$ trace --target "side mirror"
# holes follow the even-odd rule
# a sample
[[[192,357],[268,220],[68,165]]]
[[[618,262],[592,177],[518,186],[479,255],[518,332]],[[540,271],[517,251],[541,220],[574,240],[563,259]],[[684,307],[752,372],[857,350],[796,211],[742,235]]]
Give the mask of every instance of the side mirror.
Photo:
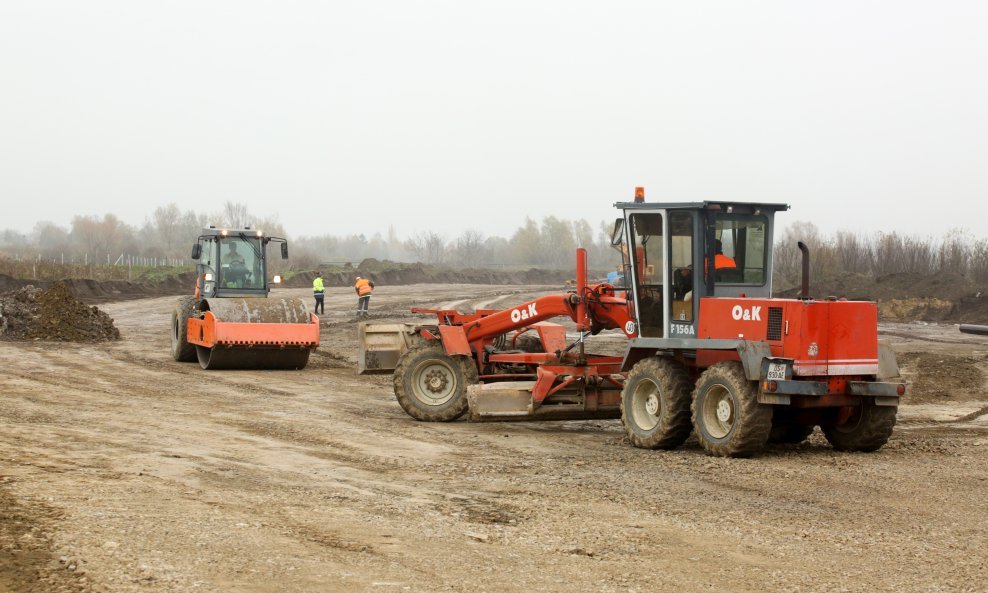
[[[202,249],[202,245],[199,243],[195,243],[192,249],[191,259],[195,260],[199,260],[201,256]]]
[[[288,259],[288,247],[287,242],[282,242],[281,245],[281,255],[282,259]]]
[[[611,237],[611,246],[620,246],[623,242],[623,228],[625,220],[622,218],[617,218],[615,222]]]

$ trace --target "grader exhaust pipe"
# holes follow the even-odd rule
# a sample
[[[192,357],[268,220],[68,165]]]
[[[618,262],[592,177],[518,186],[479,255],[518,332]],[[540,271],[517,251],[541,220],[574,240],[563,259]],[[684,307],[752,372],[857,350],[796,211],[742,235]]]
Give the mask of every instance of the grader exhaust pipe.
[[[808,246],[803,241],[798,241],[797,245],[802,253],[802,264],[801,289],[800,298],[804,300],[810,299],[809,290],[810,258]]]

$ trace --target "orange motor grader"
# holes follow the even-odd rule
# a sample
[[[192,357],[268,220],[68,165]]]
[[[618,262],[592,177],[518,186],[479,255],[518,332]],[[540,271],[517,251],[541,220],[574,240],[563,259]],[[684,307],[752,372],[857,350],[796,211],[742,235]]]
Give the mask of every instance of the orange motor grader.
[[[195,295],[180,298],[173,311],[171,327],[171,349],[174,360],[182,362],[199,362],[203,369],[301,369],[306,367],[310,353],[319,345],[319,319],[309,311],[305,302],[297,298],[271,298],[267,275],[267,247],[270,242],[280,242],[282,259],[288,258],[287,242],[283,238],[265,236],[262,231],[251,229],[218,229],[211,226],[204,229],[193,248],[191,256],[197,263]],[[272,281],[281,282],[276,275]]]
[[[422,421],[451,421],[468,412],[471,420],[621,418],[631,443],[641,448],[676,448],[693,432],[708,454],[743,458],[760,452],[769,441],[800,443],[819,425],[835,450],[875,451],[891,437],[900,398],[905,394],[893,352],[878,341],[876,303],[810,298],[808,291],[809,252],[803,244],[803,290],[799,299],[772,299],[774,213],[788,209],[786,204],[721,202],[647,203],[640,187],[634,201],[614,204],[623,214],[616,222],[611,243],[623,253],[623,284],[587,284],[586,251],[578,249],[576,291],[543,297],[506,310],[481,310],[468,314],[450,310],[413,310],[437,315],[436,324],[361,327],[361,371],[394,370],[394,392],[403,410]],[[624,356],[598,356],[585,351],[585,337],[606,330],[620,330],[628,340]],[[546,320],[566,316],[576,323],[576,333],[569,337],[563,327]]]

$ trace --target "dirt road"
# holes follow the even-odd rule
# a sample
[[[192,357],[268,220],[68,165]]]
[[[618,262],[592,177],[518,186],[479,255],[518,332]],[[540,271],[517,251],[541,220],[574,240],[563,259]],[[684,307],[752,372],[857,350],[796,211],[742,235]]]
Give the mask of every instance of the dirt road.
[[[804,445],[776,447],[754,460],[708,458],[692,440],[675,452],[642,451],[626,444],[619,421],[511,424],[422,424],[409,419],[393,400],[389,377],[357,377],[353,371],[356,325],[346,310],[355,304],[351,289],[329,290],[322,346],[304,372],[202,372],[197,365],[173,363],[168,355],[167,330],[172,297],[104,304],[124,336],[119,343],[92,345],[0,343],[0,593],[56,591],[395,592],[563,591],[568,592],[734,591],[988,591],[988,339],[958,334],[955,326],[882,326],[905,360],[904,371],[917,388],[913,403],[902,407],[894,439],[878,454],[833,453],[818,432]],[[496,291],[488,286],[381,287],[371,306],[376,315],[394,315],[414,304],[494,305],[515,302],[546,287]]]

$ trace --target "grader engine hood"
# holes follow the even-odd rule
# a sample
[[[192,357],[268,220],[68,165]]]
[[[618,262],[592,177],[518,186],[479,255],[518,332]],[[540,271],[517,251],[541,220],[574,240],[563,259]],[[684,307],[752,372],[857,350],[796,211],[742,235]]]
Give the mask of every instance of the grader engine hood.
[[[781,299],[703,298],[700,304],[700,321],[697,334],[700,339],[737,339],[768,342],[773,356],[793,359],[793,374],[801,376],[857,376],[878,374],[878,338],[877,305],[872,302],[829,300],[825,301]]]

